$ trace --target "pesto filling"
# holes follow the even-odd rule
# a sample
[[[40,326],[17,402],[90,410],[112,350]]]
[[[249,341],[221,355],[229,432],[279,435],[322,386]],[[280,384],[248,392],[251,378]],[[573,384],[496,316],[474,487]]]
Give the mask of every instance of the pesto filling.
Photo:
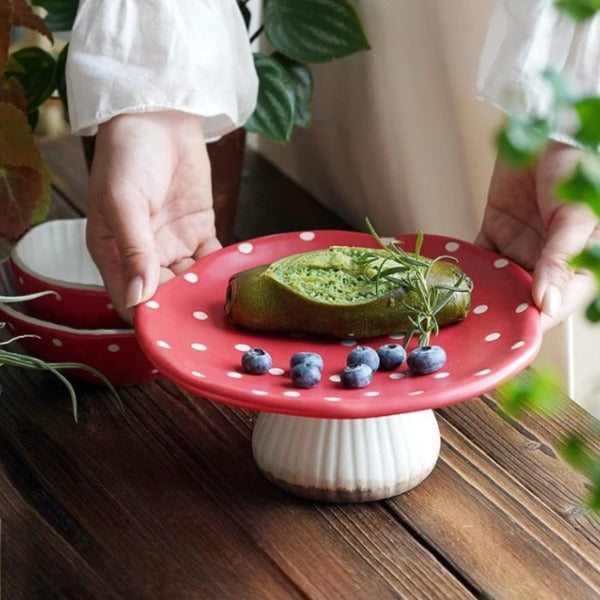
[[[379,266],[385,261],[386,267],[394,266],[394,261],[385,258],[386,252],[378,249],[337,246],[327,249],[302,253],[283,258],[271,264],[264,274],[287,286],[295,292],[317,302],[332,304],[355,304],[365,302],[386,294],[397,287],[391,282],[381,279],[377,285],[375,275]],[[377,261],[367,260],[375,255],[381,255],[381,260]]]

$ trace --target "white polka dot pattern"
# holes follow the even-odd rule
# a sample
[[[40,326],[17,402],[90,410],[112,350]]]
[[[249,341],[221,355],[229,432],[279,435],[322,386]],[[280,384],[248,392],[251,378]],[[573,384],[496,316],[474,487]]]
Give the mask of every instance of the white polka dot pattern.
[[[171,294],[164,294],[162,285],[154,298],[143,305],[138,314],[144,336],[151,332],[147,345],[157,366],[168,377],[200,394],[223,401],[230,397],[239,405],[255,409],[311,416],[374,416],[438,406],[475,396],[496,386],[518,360],[520,369],[533,358],[539,337],[536,327],[537,309],[531,305],[527,276],[505,258],[485,252],[464,241],[425,235],[422,253],[427,256],[452,253],[467,274],[475,273],[471,313],[462,323],[442,329],[435,341],[447,350],[448,360],[442,371],[426,376],[413,376],[405,364],[391,372],[376,372],[370,385],[362,389],[345,389],[341,384],[340,374],[349,350],[359,344],[377,346],[392,340],[400,342],[406,337],[401,330],[376,340],[356,340],[351,335],[341,340],[319,340],[303,335],[260,335],[235,329],[215,307],[223,303],[226,284],[232,273],[272,260],[288,254],[345,243],[355,245],[373,243],[370,237],[359,233],[304,231],[293,234],[282,234],[240,243],[217,252],[201,260],[190,271],[174,279]],[[311,389],[293,389],[289,376],[289,360],[294,351],[319,351],[325,362],[321,382]],[[271,354],[274,364],[265,375],[246,375],[241,368],[241,354],[254,347],[263,348]],[[399,236],[408,251],[415,238]],[[197,296],[192,285],[201,281],[203,294]],[[220,253],[228,258],[221,268],[218,258]]]

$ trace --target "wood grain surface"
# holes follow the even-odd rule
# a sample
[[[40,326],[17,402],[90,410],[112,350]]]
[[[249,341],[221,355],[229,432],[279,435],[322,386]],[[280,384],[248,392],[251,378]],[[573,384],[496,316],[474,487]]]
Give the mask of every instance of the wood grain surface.
[[[296,599],[435,599],[472,598],[527,599],[596,599],[600,597],[600,520],[581,507],[586,482],[559,459],[554,449],[567,427],[586,433],[600,449],[592,418],[570,400],[564,412],[552,420],[530,415],[516,422],[501,416],[493,393],[438,411],[442,440],[441,457],[432,474],[414,490],[390,500],[363,504],[335,505],[310,502],[285,494],[263,478],[252,459],[251,434],[256,414],[201,399],[162,379],[121,390],[122,408],[102,386],[78,384],[80,423],[73,423],[67,391],[50,376],[3,366],[0,370],[0,492],[2,597],[8,599]],[[282,230],[346,226],[255,154],[248,155],[236,232],[240,239]],[[78,140],[68,137],[43,146],[53,171],[52,219],[86,214],[86,171]],[[285,221],[273,218],[277,201],[285,205]],[[5,257],[10,246],[2,242],[0,252]]]

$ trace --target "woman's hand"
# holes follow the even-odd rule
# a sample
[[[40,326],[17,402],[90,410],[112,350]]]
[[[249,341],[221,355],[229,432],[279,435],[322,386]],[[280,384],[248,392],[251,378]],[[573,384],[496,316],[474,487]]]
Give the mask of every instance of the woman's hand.
[[[594,281],[591,275],[575,272],[568,263],[569,259],[591,243],[599,241],[598,219],[588,206],[577,203],[562,203],[552,194],[556,183],[569,175],[582,155],[579,149],[552,141],[530,171],[515,171],[499,160],[496,161],[481,229],[476,239],[476,244],[504,254],[533,273],[532,294],[534,302],[542,312],[542,326],[545,331],[562,322],[589,298],[594,288]]]
[[[215,233],[211,186],[210,165],[200,121],[195,115],[173,111],[120,115],[99,126],[90,178],[90,204],[88,212],[87,243],[91,255],[98,267],[117,311],[126,321],[133,322],[133,307],[151,297],[159,284],[187,269],[200,257],[220,247]]]

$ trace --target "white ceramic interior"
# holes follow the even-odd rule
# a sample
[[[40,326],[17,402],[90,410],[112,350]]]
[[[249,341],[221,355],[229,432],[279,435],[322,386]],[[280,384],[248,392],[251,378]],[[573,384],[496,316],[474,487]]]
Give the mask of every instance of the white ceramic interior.
[[[441,442],[439,428],[433,410],[425,410],[397,415],[360,419],[319,419],[268,413],[259,413],[253,432],[252,444],[254,459],[265,476],[278,486],[297,495],[314,500],[333,502],[360,502],[384,499],[406,492],[423,481],[433,469],[438,459]]]
[[[27,302],[12,302],[8,303],[0,303],[0,322],[3,314],[11,318],[34,325],[38,328],[43,328],[55,332],[67,333],[71,335],[81,336],[82,338],[90,336],[97,337],[108,337],[125,334],[135,337],[135,332],[133,328],[79,329],[41,319],[32,315],[27,305]],[[14,283],[8,262],[6,259],[0,263],[0,295],[5,296],[17,296],[18,292]]]
[[[104,290],[104,285],[101,276],[86,247],[85,237],[86,219],[77,219],[55,220],[45,222],[30,229],[13,247],[11,251],[11,260],[27,273],[42,280],[69,287],[91,287]]]

